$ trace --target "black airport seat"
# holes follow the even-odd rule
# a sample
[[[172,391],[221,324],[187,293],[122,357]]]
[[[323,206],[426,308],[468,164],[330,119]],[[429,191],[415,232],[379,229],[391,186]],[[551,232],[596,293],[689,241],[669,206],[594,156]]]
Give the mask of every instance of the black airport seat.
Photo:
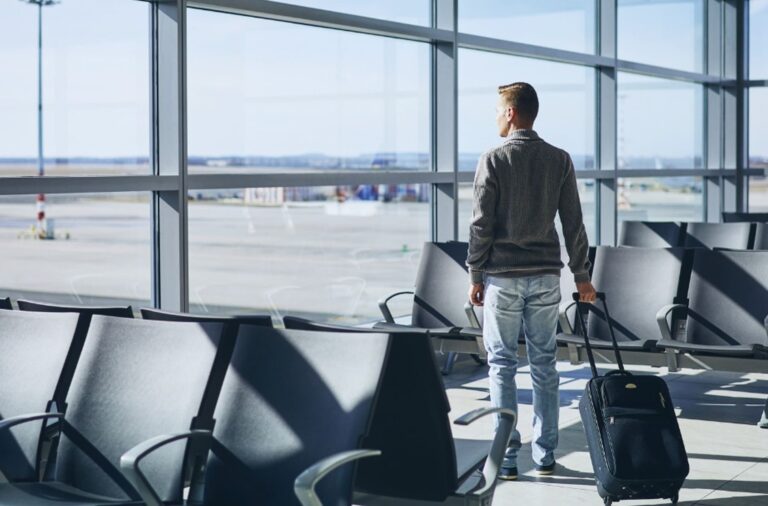
[[[678,247],[683,245],[685,234],[686,224],[677,222],[624,221],[618,243],[619,246],[659,248]]]
[[[751,223],[698,223],[688,222],[686,227],[684,247],[700,247],[711,249],[718,248],[741,249],[751,249],[754,238],[754,225]]]
[[[598,292],[605,292],[619,348],[625,351],[655,351],[658,332],[655,316],[661,306],[679,301],[684,294],[687,281],[686,268],[689,263],[685,257],[691,253],[683,248],[617,248],[604,246],[597,248],[592,279],[593,284]],[[608,349],[612,348],[610,332],[601,305],[590,306],[587,327],[592,347],[598,349]],[[560,313],[561,327],[567,330],[556,337],[560,344],[582,347],[585,343],[572,318],[568,318],[564,310],[565,306]]]
[[[687,354],[768,359],[768,338],[766,334],[765,321],[768,309],[768,251],[720,251],[698,250],[693,253],[693,265],[688,292],[688,304],[666,306],[659,311],[657,318],[662,337],[658,344],[665,349]],[[666,318],[674,309],[680,317],[673,317],[671,326]]]
[[[51,480],[25,483],[0,483],[0,504],[20,506],[68,505],[87,506],[122,504],[144,505],[138,492],[119,471],[121,454],[153,435],[188,430],[194,418],[201,415],[203,396],[219,347],[223,329],[222,324],[170,323],[94,315],[66,400],[66,413],[42,413],[16,417],[0,422],[0,431],[5,431],[12,426],[41,420],[60,421],[61,433]],[[177,444],[152,455],[143,467],[148,481],[154,488],[160,501],[174,503],[182,502],[184,444]]]
[[[56,304],[19,299],[17,303],[20,311],[54,313],[75,313],[79,315],[78,322],[60,379],[53,400],[61,410],[63,405],[77,365],[90,325],[93,316],[97,315],[131,319],[134,315],[131,306],[89,306]],[[55,451],[55,440],[52,448],[45,451]]]
[[[12,303],[10,298],[3,298],[1,299],[0,300],[0,309],[11,310],[13,309]]]
[[[123,470],[141,492],[144,499],[150,505],[153,493],[150,487],[143,487],[138,467],[146,455],[148,459],[168,443],[189,438],[208,441],[210,448],[207,464],[200,480],[192,483],[189,498],[200,497],[198,504],[214,506],[240,506],[253,505],[284,506],[321,504],[313,499],[315,481],[330,472],[317,487],[316,493],[323,504],[337,506],[351,504],[354,466],[346,464],[358,458],[375,456],[379,452],[360,450],[380,383],[390,344],[389,335],[379,333],[357,334],[279,330],[244,324],[240,328],[215,411],[214,431],[190,431],[156,437],[134,448],[123,457]]]
[[[433,501],[437,504],[447,501],[461,499],[461,504],[490,504],[493,496],[496,474],[505,450],[511,426],[508,417],[502,422],[493,442],[472,440],[454,439],[449,418],[450,407],[431,347],[425,334],[392,333],[392,344],[385,368],[381,390],[375,407],[369,435],[364,441],[364,447],[381,450],[381,457],[360,462],[355,487],[355,504],[401,504],[410,500]],[[333,328],[345,332],[362,332],[367,330],[333,326],[287,316],[284,320],[286,327],[308,330],[327,331]],[[467,424],[483,415],[497,413],[493,408],[469,413],[459,418],[455,423]]]
[[[140,311],[143,319],[148,320],[187,322],[196,322],[200,323],[207,322],[226,322],[231,321],[239,325],[254,325],[273,328],[273,324],[270,316],[257,314],[251,315],[221,315],[199,314],[186,313],[169,311],[151,308],[141,308]]]
[[[764,223],[768,222],[768,213],[760,213],[738,212],[723,212],[722,214],[723,222],[727,223],[740,222]]]
[[[754,250],[768,250],[768,223],[756,223],[755,236],[753,247]]]
[[[448,331],[466,326],[466,317],[463,310],[469,279],[466,263],[468,247],[466,242],[453,241],[444,243],[428,242],[424,244],[413,291],[403,291],[392,294],[378,303],[385,320],[380,328],[390,328],[390,324],[395,324],[395,319],[388,306],[389,301],[400,295],[413,295],[412,311],[408,322],[404,325],[414,330],[428,330]]]
[[[469,284],[469,277],[466,265],[468,242],[451,241],[442,243],[436,242],[425,242],[421,255],[414,290],[397,292],[379,301],[379,306],[384,318],[384,322],[378,322],[374,327],[383,331],[390,331],[398,328],[428,333],[437,340],[436,348],[447,353],[444,372],[448,374],[455,359],[455,353],[469,353],[482,363],[485,353],[481,338],[476,332],[463,333],[461,329],[468,326],[465,306]],[[389,307],[389,303],[394,297],[408,295],[413,297],[412,310],[406,323],[397,323]]]
[[[77,314],[40,314],[11,311],[1,311],[0,319],[0,425],[6,419],[32,412],[44,412],[50,408],[77,325],[78,318]],[[8,481],[35,481],[39,475],[38,449],[42,425],[42,420],[7,431],[0,431],[0,474]]]

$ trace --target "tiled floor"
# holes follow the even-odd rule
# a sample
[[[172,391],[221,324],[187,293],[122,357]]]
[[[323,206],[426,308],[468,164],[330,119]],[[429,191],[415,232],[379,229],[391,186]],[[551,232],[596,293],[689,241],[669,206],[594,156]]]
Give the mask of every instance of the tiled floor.
[[[632,371],[662,375],[667,381],[678,412],[679,421],[689,456],[691,471],[680,494],[680,505],[755,506],[768,506],[768,430],[756,427],[768,393],[768,374],[742,374],[687,370],[667,375],[666,370],[633,366]],[[575,366],[562,362],[557,365],[561,375],[560,442],[556,455],[559,465],[556,477],[538,478],[533,474],[530,453],[531,421],[531,383],[528,366],[521,362],[518,377],[520,430],[523,437],[524,446],[518,462],[520,477],[517,482],[499,482],[493,505],[559,506],[582,505],[602,505],[594,484],[591,464],[578,412],[577,404],[589,376],[588,366]],[[445,380],[454,418],[472,409],[489,405],[487,369],[478,367],[468,361],[459,363],[454,373]],[[454,426],[454,436],[465,438],[488,438],[492,428],[492,420],[485,418],[468,427]],[[670,504],[660,501],[623,501],[617,504],[630,506]]]

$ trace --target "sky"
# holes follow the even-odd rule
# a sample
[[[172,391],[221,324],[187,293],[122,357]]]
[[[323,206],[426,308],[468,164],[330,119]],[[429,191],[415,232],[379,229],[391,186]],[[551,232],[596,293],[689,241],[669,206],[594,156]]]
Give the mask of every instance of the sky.
[[[188,79],[189,153],[193,156],[263,155],[278,156],[322,153],[333,157],[382,152],[427,152],[429,148],[429,45],[419,43],[208,12],[190,10],[188,17]],[[64,0],[44,12],[44,73],[45,153],[52,157],[147,157],[149,149],[149,116],[148,3],[132,0]],[[459,56],[459,152],[480,153],[498,144],[494,122],[497,85],[519,80],[531,82],[539,91],[542,106],[537,126],[542,137],[584,159],[594,155],[594,71],[588,68],[460,49]],[[621,74],[619,78],[619,156],[652,156],[694,159],[700,153],[701,94],[694,85]],[[594,0],[459,0],[460,31],[583,52],[594,52]],[[36,8],[16,0],[0,1],[0,158],[36,156]],[[647,2],[619,0],[619,58],[700,71],[696,26],[702,0]],[[428,0],[296,0],[292,3],[420,24],[429,23]],[[768,0],[752,0],[753,67],[768,72],[768,31],[753,28],[768,23]],[[753,128],[768,131],[765,121],[754,115]],[[753,149],[763,149],[759,142],[752,141]],[[660,129],[658,116],[666,117]]]

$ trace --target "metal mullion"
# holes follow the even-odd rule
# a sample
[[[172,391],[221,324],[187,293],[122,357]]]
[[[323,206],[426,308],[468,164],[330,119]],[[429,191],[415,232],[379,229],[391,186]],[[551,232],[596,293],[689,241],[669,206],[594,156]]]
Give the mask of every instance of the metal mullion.
[[[433,26],[451,34],[450,40],[434,41],[432,50],[431,81],[431,103],[432,169],[434,174],[447,178],[444,182],[433,184],[432,199],[432,220],[431,235],[432,240],[441,241],[456,240],[458,236],[458,119],[457,111],[458,91],[456,30],[457,26],[458,4],[457,0],[433,0]]]
[[[703,89],[703,95],[705,116],[704,125],[704,167],[710,171],[703,178],[703,207],[704,221],[720,222],[722,210],[722,172],[717,173],[723,169],[723,141],[724,137],[723,122],[723,94],[721,81],[721,85],[704,84]],[[706,52],[705,69],[708,74],[717,77],[721,77],[723,73],[723,61],[724,47],[722,1],[718,0],[707,0],[706,10],[705,41]]]
[[[582,53],[523,43],[463,33],[458,33],[457,38],[458,45],[462,48],[480,50],[503,54],[549,60],[558,62],[589,66],[612,66],[616,63],[614,59],[587,53]]]
[[[628,169],[617,170],[617,177],[638,178],[669,177],[694,177],[717,176],[736,175],[736,170],[716,169]]]
[[[662,177],[666,178],[673,177],[731,177],[737,174],[737,169],[623,169],[617,171],[617,176],[621,178],[645,178]],[[764,169],[745,169],[743,172],[749,175],[759,175],[763,173]]]
[[[620,71],[667,79],[694,83],[709,84],[720,84],[722,78],[704,73],[699,73],[679,70],[640,63],[623,60],[616,60],[616,68]]]
[[[94,193],[162,191],[172,191],[178,188],[178,178],[174,176],[164,176],[143,175],[139,176],[79,176],[9,177],[0,179],[0,195],[14,195],[44,193],[49,194],[71,194]]]
[[[735,79],[735,86],[723,87],[723,128],[724,132],[723,157],[723,166],[737,171],[735,176],[722,178],[721,190],[723,198],[723,211],[743,211],[746,201],[744,178],[745,180],[746,142],[745,80],[746,64],[745,60],[746,34],[746,10],[743,2],[730,0],[723,2],[723,51],[724,73],[730,79]]]
[[[188,179],[188,188],[194,190],[206,189],[259,188],[311,186],[335,186],[385,184],[441,184],[452,183],[454,179],[454,174],[442,172],[397,172],[351,171],[325,173],[321,172],[305,173],[229,174],[189,174]]]
[[[615,0],[597,0],[597,50],[602,57],[609,60],[610,64],[597,67],[595,83],[596,89],[596,168],[602,177],[596,177],[597,181],[595,192],[596,212],[596,225],[597,237],[593,240],[597,244],[616,245],[618,221],[617,208],[617,187],[618,183],[617,166],[617,74],[616,66],[617,48],[617,8]]]
[[[450,31],[437,29],[432,27],[403,23],[327,10],[262,0],[195,0],[187,3],[189,7],[219,12],[296,23],[319,27],[328,28],[428,42],[435,41],[453,42],[454,34]]]
[[[174,177],[178,183],[174,188],[153,192],[152,217],[152,306],[170,310],[186,311],[188,307],[188,250],[187,189],[186,166],[187,161],[186,132],[186,51],[185,44],[186,0],[174,0],[152,4],[152,137],[152,156],[153,172],[159,177]]]

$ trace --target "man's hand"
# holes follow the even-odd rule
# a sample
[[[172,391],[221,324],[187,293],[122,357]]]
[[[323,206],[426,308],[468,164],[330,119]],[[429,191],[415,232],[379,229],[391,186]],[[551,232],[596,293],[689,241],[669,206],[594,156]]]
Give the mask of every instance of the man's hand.
[[[484,283],[471,283],[468,294],[470,303],[474,306],[483,306],[484,298]]]
[[[580,301],[583,302],[594,303],[596,299],[596,291],[591,282],[587,281],[588,282],[577,282],[576,284],[577,290],[580,296]]]

